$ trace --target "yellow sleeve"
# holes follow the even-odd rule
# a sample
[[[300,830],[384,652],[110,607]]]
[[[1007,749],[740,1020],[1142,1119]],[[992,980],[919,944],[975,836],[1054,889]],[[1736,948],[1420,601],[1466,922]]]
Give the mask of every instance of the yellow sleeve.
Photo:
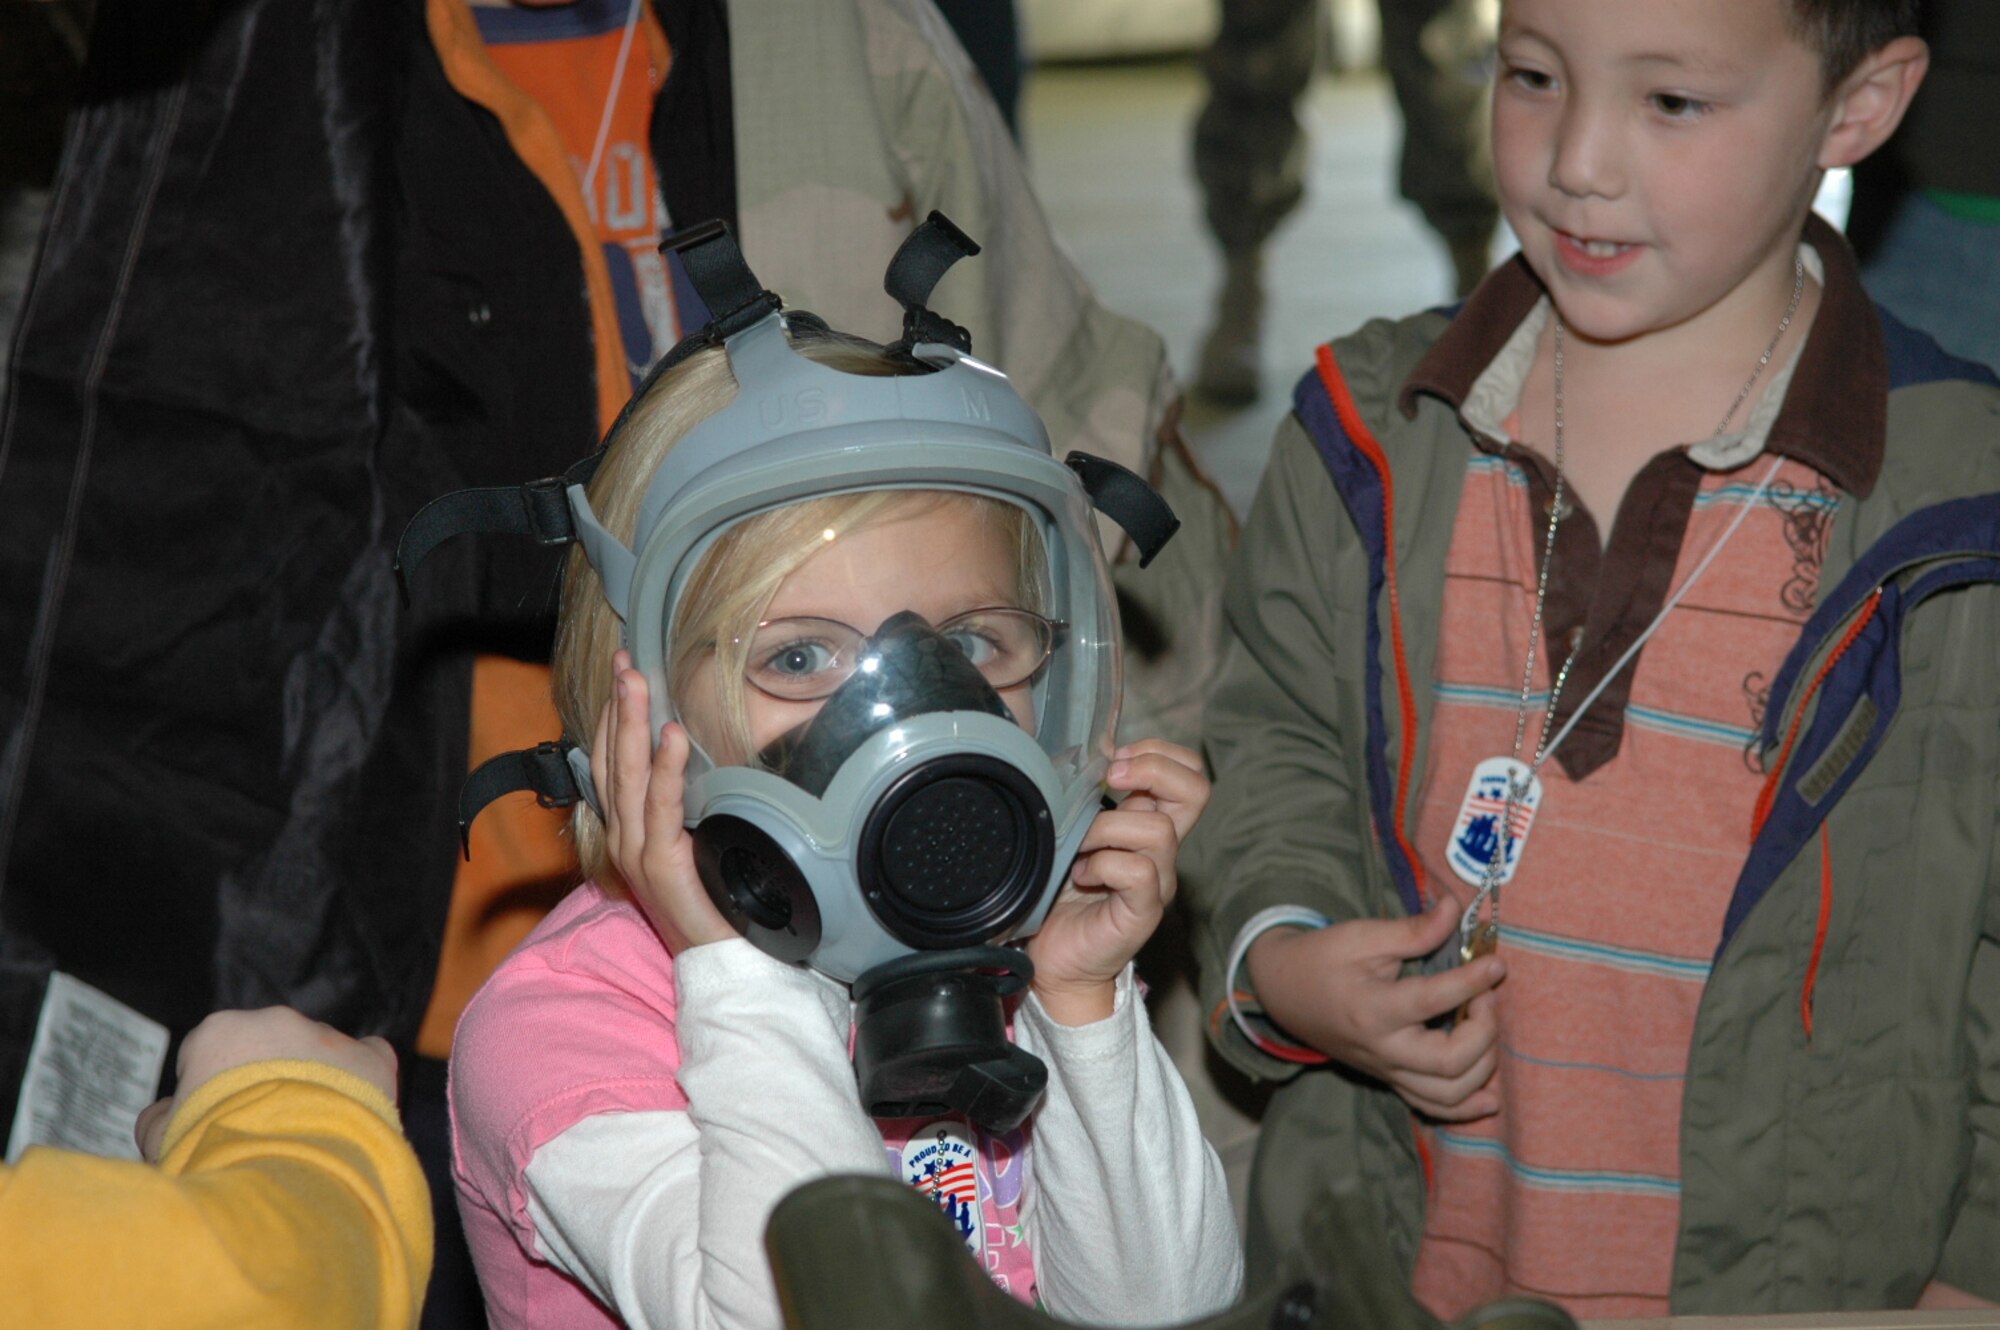
[[[391,1103],[364,1080],[321,1063],[276,1061],[241,1066],[211,1080],[179,1107],[167,1129],[159,1167],[35,1147],[0,1178],[0,1326],[406,1327],[416,1324],[432,1262],[432,1231],[427,1186]]]

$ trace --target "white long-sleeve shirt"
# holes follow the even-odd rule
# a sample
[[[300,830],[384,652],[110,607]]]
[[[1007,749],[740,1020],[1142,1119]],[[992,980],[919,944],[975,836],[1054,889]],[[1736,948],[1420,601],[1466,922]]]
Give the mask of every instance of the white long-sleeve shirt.
[[[496,1325],[607,1324],[606,1306],[632,1327],[775,1327],[781,1322],[762,1239],[772,1208],[789,1191],[821,1175],[891,1171],[882,1129],[862,1111],[847,1051],[852,1012],[844,989],[809,971],[775,961],[739,939],[691,949],[671,962],[632,905],[588,887],[550,918],[475,1000],[459,1033],[452,1092],[462,1208]],[[1080,1028],[1058,1025],[1031,995],[1015,1012],[1014,1041],[1049,1065],[1049,1089],[1031,1121],[1019,1217],[1042,1301],[1059,1316],[1108,1324],[1158,1324],[1215,1311],[1233,1299],[1241,1281],[1240,1249],[1220,1165],[1201,1135],[1183,1083],[1155,1039],[1127,968],[1112,1017]],[[562,1009],[591,1026],[585,1042],[603,1052],[636,1044],[626,1061],[567,1075]],[[566,1298],[547,1281],[564,1276],[591,1296]]]

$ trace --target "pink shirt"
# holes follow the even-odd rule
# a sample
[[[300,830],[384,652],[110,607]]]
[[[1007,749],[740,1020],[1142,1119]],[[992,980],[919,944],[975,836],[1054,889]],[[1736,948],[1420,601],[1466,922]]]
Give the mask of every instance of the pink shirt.
[[[539,1149],[581,1121],[602,1114],[687,1110],[688,1100],[678,1080],[677,995],[672,958],[634,904],[589,882],[570,895],[503,964],[470,1004],[456,1034],[451,1098],[455,1177],[466,1231],[495,1326],[596,1327],[619,1325],[618,1319],[538,1248],[524,1174]],[[1034,1300],[1034,1265],[1017,1212],[1028,1173],[1025,1133],[991,1136],[953,1118],[880,1122],[889,1169],[933,1197],[960,1223],[967,1245],[1000,1287],[1029,1303]]]

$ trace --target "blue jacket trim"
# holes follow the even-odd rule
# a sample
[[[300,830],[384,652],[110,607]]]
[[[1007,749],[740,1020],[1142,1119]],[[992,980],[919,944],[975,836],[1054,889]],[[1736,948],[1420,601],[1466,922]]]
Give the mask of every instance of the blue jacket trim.
[[[1404,853],[1394,818],[1394,784],[1386,754],[1386,723],[1382,706],[1383,691],[1381,605],[1386,579],[1387,539],[1383,479],[1372,461],[1356,447],[1346,431],[1316,371],[1307,372],[1294,391],[1294,408],[1332,479],[1367,550],[1369,571],[1365,681],[1367,704],[1366,768],[1369,780],[1369,803],[1377,837],[1406,910],[1413,916],[1422,913],[1423,906],[1414,870]]]
[[[1955,587],[2000,581],[2000,493],[1943,502],[1905,517],[1874,545],[1826,599],[1804,629],[1773,689],[1765,720],[1767,750],[1807,661],[1838,627],[1879,588],[1882,596],[1873,616],[1821,682],[1817,713],[1794,751],[1766,821],[1747,858],[1726,913],[1717,957],[1787,864],[1795,858],[1877,751],[1895,716],[1902,697],[1900,648],[1905,617],[1932,594]],[[1875,707],[1875,719],[1861,744],[1815,801],[1806,799],[1799,784],[1839,737],[1864,696]],[[1898,570],[1932,562],[1905,585],[1892,580]]]
[[[1766,749],[1778,742],[1778,729],[1800,675],[1815,651],[1900,567],[1958,552],[2000,550],[2000,493],[1949,500],[1925,508],[1902,519],[1867,550],[1830,594],[1823,595],[1773,682],[1763,721],[1761,740]]]

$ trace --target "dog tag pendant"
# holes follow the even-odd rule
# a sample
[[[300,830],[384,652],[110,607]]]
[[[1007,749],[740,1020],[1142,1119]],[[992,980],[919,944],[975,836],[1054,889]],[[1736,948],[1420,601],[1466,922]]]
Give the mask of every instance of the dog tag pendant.
[[[1459,962],[1464,965],[1496,951],[1499,941],[1500,929],[1496,920],[1489,918],[1479,921],[1461,943],[1458,950]],[[1460,1007],[1453,1015],[1449,1028],[1453,1028],[1468,1017],[1469,1002]]]
[[[1461,963],[1469,963],[1494,952],[1498,947],[1500,931],[1498,923],[1490,918],[1479,921],[1461,943],[1459,950]]]
[[[1446,860],[1459,879],[1476,888],[1484,885],[1501,846],[1500,821],[1508,806],[1510,785],[1515,792],[1511,812],[1512,834],[1504,857],[1498,861],[1495,885],[1506,885],[1514,875],[1543,795],[1543,785],[1526,764],[1506,756],[1482,760],[1475,768],[1465,794],[1446,851]]]

